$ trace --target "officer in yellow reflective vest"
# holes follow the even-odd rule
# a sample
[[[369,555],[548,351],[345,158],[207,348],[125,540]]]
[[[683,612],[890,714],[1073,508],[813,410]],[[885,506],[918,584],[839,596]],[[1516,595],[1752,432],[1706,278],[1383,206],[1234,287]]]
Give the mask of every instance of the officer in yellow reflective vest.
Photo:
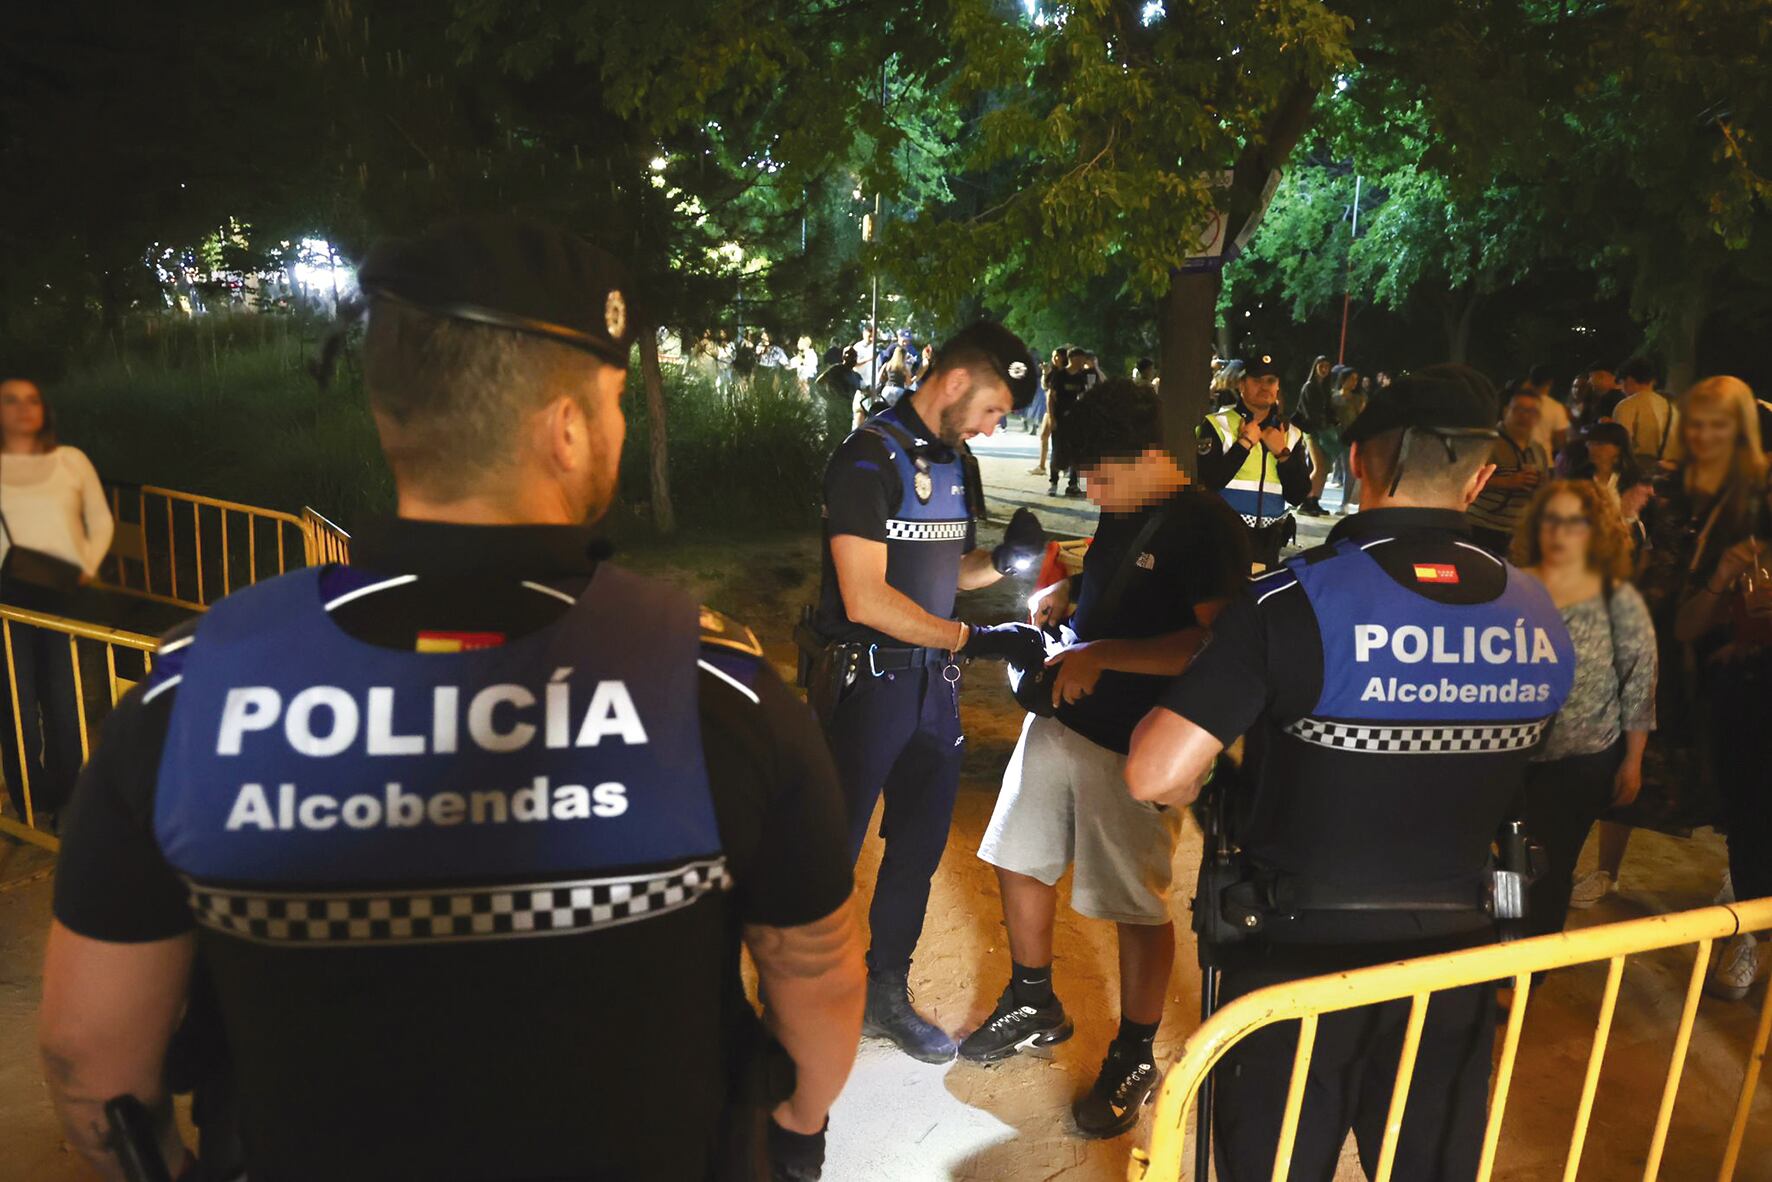
[[[1238,401],[1207,416],[1198,429],[1198,475],[1201,485],[1216,490],[1249,527],[1254,561],[1268,568],[1278,566],[1280,551],[1293,529],[1291,510],[1309,496],[1312,470],[1303,432],[1284,418],[1279,404],[1280,390],[1278,370],[1270,354],[1258,351],[1245,361]]]

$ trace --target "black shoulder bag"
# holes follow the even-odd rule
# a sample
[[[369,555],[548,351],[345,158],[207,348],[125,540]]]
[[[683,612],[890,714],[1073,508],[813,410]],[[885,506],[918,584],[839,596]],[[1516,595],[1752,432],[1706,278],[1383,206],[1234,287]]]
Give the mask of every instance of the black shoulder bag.
[[[9,544],[4,559],[0,561],[0,594],[19,585],[66,594],[77,590],[84,575],[83,566],[43,551],[21,546],[16,543],[3,509],[3,483],[0,483],[0,526]]]

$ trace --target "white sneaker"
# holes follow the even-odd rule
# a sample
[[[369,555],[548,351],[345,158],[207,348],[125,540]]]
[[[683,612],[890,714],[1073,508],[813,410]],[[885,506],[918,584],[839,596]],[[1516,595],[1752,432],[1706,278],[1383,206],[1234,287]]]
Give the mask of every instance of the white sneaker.
[[[1616,890],[1616,882],[1610,874],[1602,870],[1595,870],[1577,880],[1572,889],[1569,906],[1575,909],[1586,909],[1592,907],[1607,895]]]
[[[1713,901],[1714,905],[1727,905],[1736,903],[1737,899],[1734,891],[1731,872],[1726,869],[1723,876],[1721,887]]]
[[[1759,959],[1757,941],[1753,935],[1744,934],[1732,938],[1725,946],[1706,984],[1706,992],[1714,997],[1726,1000],[1741,1000],[1746,996],[1759,976]]]

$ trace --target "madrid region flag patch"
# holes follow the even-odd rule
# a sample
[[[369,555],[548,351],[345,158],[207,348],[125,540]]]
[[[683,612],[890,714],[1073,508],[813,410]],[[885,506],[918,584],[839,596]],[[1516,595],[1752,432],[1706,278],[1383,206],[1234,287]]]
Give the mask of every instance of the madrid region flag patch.
[[[1414,576],[1419,583],[1457,584],[1461,581],[1456,567],[1449,564],[1419,564],[1413,564]]]

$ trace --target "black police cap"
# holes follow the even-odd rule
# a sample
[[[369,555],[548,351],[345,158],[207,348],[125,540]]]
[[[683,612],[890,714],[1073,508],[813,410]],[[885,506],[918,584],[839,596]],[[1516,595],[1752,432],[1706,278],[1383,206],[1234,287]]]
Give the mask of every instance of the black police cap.
[[[1365,410],[1342,434],[1347,442],[1359,442],[1394,429],[1409,428],[1444,433],[1494,433],[1500,407],[1494,385],[1483,375],[1466,364],[1444,363],[1401,374],[1388,386],[1374,391]]]
[[[628,271],[610,254],[554,227],[518,216],[491,216],[448,221],[412,238],[385,239],[375,244],[359,270],[359,287],[372,298],[393,299],[438,316],[500,327],[545,338],[592,353],[607,362],[626,367],[633,340],[632,292]]]
[[[1248,378],[1252,377],[1279,376],[1277,363],[1273,355],[1267,351],[1260,350],[1252,352],[1240,359],[1243,367],[1242,377]]]
[[[990,358],[997,377],[1005,382],[1011,393],[1013,405],[1019,409],[1031,404],[1038,388],[1038,374],[1030,359],[1032,355],[1028,347],[1017,335],[998,323],[981,320],[962,330],[943,343],[936,352],[935,366],[938,370],[947,366],[948,360],[962,352],[981,351]]]

